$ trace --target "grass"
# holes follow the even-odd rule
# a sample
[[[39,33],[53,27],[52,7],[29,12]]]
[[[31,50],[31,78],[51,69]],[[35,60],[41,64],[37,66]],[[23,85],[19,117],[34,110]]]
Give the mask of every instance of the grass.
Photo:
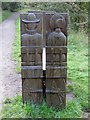
[[[10,11],[6,10],[2,10],[2,13],[0,17],[0,23],[7,19],[12,13]]]
[[[41,105],[35,105],[30,103],[26,104],[23,105],[21,96],[17,96],[16,98],[12,99],[6,99],[2,112],[2,117],[13,118],[34,118],[77,118],[82,117],[82,110],[84,110],[88,109],[88,66],[87,68],[88,64],[88,40],[87,36],[84,31],[74,32],[75,31],[70,31],[68,37],[68,56],[67,60],[68,64],[68,80],[72,82],[73,84],[67,86],[67,92],[71,92],[74,94],[75,98],[67,103],[67,105],[66,109],[60,110],[56,110],[53,108],[52,107],[50,108],[44,103]],[[19,17],[16,22],[16,39],[13,45],[13,57],[17,64],[16,71],[19,72],[21,67],[20,64],[20,60],[21,56],[20,52],[20,24]]]
[[[12,58],[15,60],[17,65],[16,66],[16,71],[19,72],[21,71],[21,56],[20,58],[21,54],[20,43],[21,45],[20,36],[20,22],[19,17],[16,21],[16,38],[14,43],[13,44],[13,51]]]
[[[80,104],[77,104],[79,103],[75,100],[73,100],[69,102],[68,101],[67,108],[60,111],[61,110],[55,110],[54,108],[50,107],[47,106],[46,103],[42,103],[41,105],[36,105],[32,103],[31,105],[31,103],[23,104],[22,101],[22,97],[20,96],[15,97],[17,98],[11,99],[6,99],[4,103],[4,108],[2,112],[2,117],[5,118],[75,118],[79,117],[77,118],[81,117],[82,113]]]
[[[74,82],[73,83],[73,84],[71,88],[72,88],[71,90],[74,94],[76,98],[77,98],[79,103],[81,104],[82,108],[82,109],[86,109],[88,106],[88,37],[83,31],[81,32],[77,32],[79,33],[72,32],[69,34],[68,43],[68,79]]]

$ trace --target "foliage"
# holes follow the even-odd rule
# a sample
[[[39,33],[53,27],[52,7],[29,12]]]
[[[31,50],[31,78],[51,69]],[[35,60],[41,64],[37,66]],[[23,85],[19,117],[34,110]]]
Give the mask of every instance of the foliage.
[[[26,2],[28,8],[35,10],[49,11],[64,12],[68,13],[69,16],[68,17],[69,22],[68,20],[69,24],[70,22],[69,27],[75,29],[73,30],[78,30],[79,26],[83,26],[84,29],[86,29],[88,22],[87,24],[88,18],[88,13],[87,15],[88,11],[88,6],[89,8],[88,2],[54,2],[56,3],[48,2],[50,3],[46,2],[43,3],[39,2],[41,3],[35,2],[37,3],[33,2],[35,3],[30,3],[29,6]],[[80,23],[82,24],[77,24]]]
[[[21,9],[28,8],[30,12],[30,10],[34,10],[49,11],[63,12],[67,12],[69,15],[68,17],[69,19],[68,18],[69,22],[68,20],[69,24],[70,22],[69,27],[75,29],[73,30],[78,30],[79,26],[83,29],[87,29],[88,19],[88,10],[89,6],[88,2],[31,2],[33,3],[29,2],[31,3],[27,2],[2,2],[2,8],[3,10],[18,11],[16,10]]]
[[[11,12],[6,10],[2,10],[2,15],[0,17],[0,23],[4,21],[6,19],[11,15]]]
[[[21,3],[19,2],[2,2],[2,9],[5,10],[10,10],[8,11],[14,12],[18,10],[21,6]]]

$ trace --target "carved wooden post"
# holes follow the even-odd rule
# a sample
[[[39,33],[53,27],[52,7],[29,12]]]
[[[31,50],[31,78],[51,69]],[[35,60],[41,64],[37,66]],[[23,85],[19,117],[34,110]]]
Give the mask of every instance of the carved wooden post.
[[[22,81],[22,91],[23,101],[25,102],[30,101],[36,103],[40,103],[44,100],[42,99],[45,98],[48,105],[51,106],[58,108],[61,108],[66,106],[66,89],[67,69],[67,14],[65,13],[57,13],[51,12],[53,13],[47,12],[30,12],[32,13],[25,14],[21,14],[20,19],[21,17],[21,61],[22,69],[21,67]],[[46,67],[44,66],[45,69],[42,69],[42,61],[44,61],[44,58],[42,60],[42,53],[43,55],[44,56],[46,56]],[[45,51],[46,51],[46,55],[45,55]]]
[[[42,101],[42,83],[41,79],[42,73],[42,66],[41,68],[42,62],[42,32],[41,28],[42,22],[41,24],[42,20],[42,14],[39,14],[37,19],[36,15],[34,13],[30,13],[28,14],[22,14],[21,17],[21,48],[22,58],[21,62],[22,66],[22,91],[23,101],[25,102],[29,101],[33,101],[35,103],[41,103]]]
[[[46,77],[47,78],[46,81],[47,94],[46,99],[47,97],[47,103],[51,106],[58,108],[61,108],[66,106],[66,86],[67,70],[67,48],[66,44],[67,42],[66,33],[67,35],[66,30],[66,22],[65,20],[67,16],[65,15],[67,14],[65,14],[56,13],[52,15],[49,20],[46,24],[50,23],[50,27],[47,26],[47,30],[48,32],[46,42],[47,59]],[[49,15],[48,16],[49,18]]]

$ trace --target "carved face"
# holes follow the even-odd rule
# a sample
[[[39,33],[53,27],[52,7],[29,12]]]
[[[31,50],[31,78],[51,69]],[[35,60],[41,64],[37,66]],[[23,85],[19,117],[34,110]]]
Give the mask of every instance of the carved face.
[[[63,16],[59,14],[55,14],[51,17],[50,22],[50,26],[52,30],[57,29],[55,28],[60,28],[60,29],[64,28],[65,22],[65,20]]]
[[[37,16],[33,13],[29,13],[26,18],[26,19],[23,20],[23,21],[25,24],[27,30],[32,30],[36,29],[38,21],[39,22],[41,21],[35,17]]]
[[[35,23],[28,23],[30,24],[26,24],[26,28],[29,30],[35,30],[37,28],[37,24]]]

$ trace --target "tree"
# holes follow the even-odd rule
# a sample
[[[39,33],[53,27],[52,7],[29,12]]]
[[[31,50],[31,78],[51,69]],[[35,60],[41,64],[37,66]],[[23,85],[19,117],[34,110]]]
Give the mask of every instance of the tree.
[[[21,7],[21,3],[19,2],[2,2],[2,9],[5,10],[10,10],[12,12],[16,11]]]

